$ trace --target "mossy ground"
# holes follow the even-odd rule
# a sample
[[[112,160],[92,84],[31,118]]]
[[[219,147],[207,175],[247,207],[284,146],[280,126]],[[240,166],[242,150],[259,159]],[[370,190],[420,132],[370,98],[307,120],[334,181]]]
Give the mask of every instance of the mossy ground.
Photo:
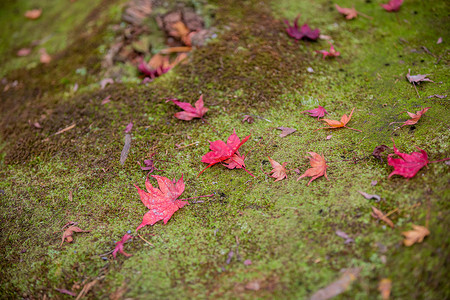
[[[120,22],[120,2],[94,8],[101,13],[91,14],[92,31],[77,40],[87,18],[86,1],[78,0],[73,4],[59,0],[54,11],[64,8],[77,15],[75,28],[58,29],[57,16],[49,28],[11,26],[9,33],[22,38],[0,48],[0,58],[7,71],[20,66],[28,67],[8,72],[8,81],[19,80],[19,87],[1,91],[0,135],[1,159],[1,294],[6,298],[65,298],[54,288],[71,288],[101,278],[87,296],[101,299],[124,286],[126,298],[278,298],[301,299],[337,279],[342,268],[362,267],[361,275],[341,299],[378,299],[378,280],[388,277],[393,281],[392,294],[393,299],[446,299],[450,297],[449,275],[449,185],[448,164],[433,163],[409,180],[397,176],[387,179],[392,168],[370,156],[376,145],[392,145],[392,137],[401,152],[411,153],[417,146],[428,152],[431,161],[449,157],[449,99],[426,98],[432,94],[448,94],[448,4],[444,1],[406,1],[398,14],[388,13],[379,8],[379,1],[358,1],[355,8],[375,18],[348,21],[336,12],[331,1],[217,1],[216,24],[220,31],[219,37],[192,53],[189,64],[179,66],[150,84],[116,83],[100,91],[102,50],[112,37],[107,25]],[[137,238],[124,247],[133,257],[102,258],[128,230],[134,231],[146,210],[140,201],[133,184],[143,187],[146,175],[136,163],[157,152],[157,167],[164,170],[155,174],[177,179],[184,173],[186,188],[182,198],[215,193],[213,197],[179,210],[168,223],[145,227],[140,233],[153,247]],[[204,165],[199,159],[208,151],[208,140],[227,139],[234,129],[242,137],[251,133],[252,137],[242,148],[242,154],[254,147],[246,162],[255,179],[243,171],[214,166],[197,178]],[[47,66],[31,66],[11,57],[32,32],[61,29],[54,60]],[[305,154],[311,151],[323,154],[329,163],[328,182],[323,176],[307,186],[307,179],[296,181],[297,174],[291,172],[286,180],[275,183],[262,172],[270,170],[267,155],[303,172],[309,167]],[[326,42],[295,42],[286,35],[282,18],[293,19],[300,12],[302,21],[330,36],[342,57],[323,61],[314,51],[329,48]],[[163,100],[167,97],[176,97],[192,103],[204,93],[210,126],[199,121],[184,122],[173,118],[177,108]],[[330,119],[336,119],[356,108],[349,126],[360,129],[362,133],[346,129],[313,131],[324,125],[300,112],[318,105],[326,106]],[[403,246],[401,232],[411,229],[411,224],[424,225],[428,220],[431,233],[423,243],[407,248]],[[74,243],[59,247],[61,233],[57,231],[70,220],[93,232],[76,235]],[[394,131],[391,122],[407,120],[406,110],[413,112],[428,106],[432,107],[417,125]],[[123,130],[130,120],[134,121],[132,146],[125,165],[118,163],[124,139]],[[385,212],[398,208],[399,212],[390,216],[397,228],[391,229],[370,216],[372,204]],[[418,86],[421,99],[404,77],[409,68],[413,74],[428,74],[435,82]],[[9,16],[12,24],[27,23],[19,16],[35,2],[24,0],[18,9],[6,5],[2,13],[20,10],[17,17]],[[294,127],[297,132],[284,138],[278,137],[277,126]],[[361,197],[358,190],[381,195],[380,204]],[[334,233],[339,228],[355,239],[355,243],[347,244]],[[256,115],[254,124],[241,124],[244,114]],[[246,284],[255,281],[261,286],[258,291],[246,289]],[[27,121],[39,120],[44,129],[31,128]],[[76,127],[60,135],[51,135],[74,123]],[[112,101],[103,106],[99,103],[109,94]],[[230,263],[225,263],[231,249],[235,254]],[[352,1],[340,1],[342,7],[351,7]],[[71,91],[74,83],[81,85],[78,92]],[[179,150],[174,144],[187,145],[197,143]],[[66,43],[63,37],[73,37],[73,43]],[[434,57],[424,52],[421,45],[430,50]],[[85,76],[75,71],[86,67]],[[246,259],[253,261],[249,267],[243,264]],[[443,44],[435,44],[439,37],[443,37]],[[9,39],[4,32],[1,41]]]

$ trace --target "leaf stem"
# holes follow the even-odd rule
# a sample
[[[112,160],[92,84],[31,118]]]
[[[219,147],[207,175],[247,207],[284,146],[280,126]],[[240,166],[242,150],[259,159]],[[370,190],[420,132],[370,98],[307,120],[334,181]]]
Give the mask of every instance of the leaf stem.
[[[450,158],[447,158],[443,159],[434,161],[430,161],[427,163],[433,163],[445,161],[450,160]]]
[[[249,174],[253,177],[255,177],[252,173],[248,171],[245,167],[237,162],[232,158],[230,156],[230,159],[238,165],[242,167],[240,168],[242,168]]]
[[[353,130],[360,132],[361,132],[363,131],[359,130],[345,126],[343,126],[343,127]]]

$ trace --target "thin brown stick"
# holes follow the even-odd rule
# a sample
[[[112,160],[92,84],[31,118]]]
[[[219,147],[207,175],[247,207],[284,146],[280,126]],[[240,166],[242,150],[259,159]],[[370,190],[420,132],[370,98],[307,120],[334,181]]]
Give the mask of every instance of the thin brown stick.
[[[142,236],[138,234],[137,233],[138,237],[151,246],[155,246],[154,245],[142,237]]]
[[[418,97],[419,98],[421,98],[416,87],[415,83],[413,82],[412,82]]]

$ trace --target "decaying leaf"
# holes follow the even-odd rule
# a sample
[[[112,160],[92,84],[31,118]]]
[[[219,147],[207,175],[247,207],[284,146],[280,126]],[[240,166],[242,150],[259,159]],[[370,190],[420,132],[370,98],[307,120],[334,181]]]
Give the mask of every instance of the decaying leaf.
[[[369,194],[362,191],[358,191],[358,193],[360,193],[365,198],[369,200],[372,199],[376,199],[378,203],[381,199],[381,197],[375,194]]]
[[[278,181],[283,180],[281,179],[287,178],[287,172],[285,167],[287,163],[288,162],[284,162],[282,165],[277,162],[269,157],[268,158],[269,160],[273,169],[271,171],[269,174],[273,174],[269,177],[276,178],[275,182]]]
[[[294,20],[293,22],[293,26],[290,26],[289,22],[288,20],[284,20],[284,21],[288,27],[286,29],[288,35],[297,40],[305,39],[312,40],[316,40],[319,38],[320,34],[320,30],[316,29],[312,30],[306,23],[299,28],[298,25],[298,20],[300,16],[299,14]]]
[[[388,146],[384,145],[378,145],[380,146],[376,146],[372,154],[374,157],[380,160],[380,162],[383,162],[383,159],[381,155],[383,152],[389,149],[390,151],[390,148]]]
[[[410,75],[410,70],[409,68],[407,75],[406,73],[406,77],[410,83],[416,84],[420,84],[420,82],[427,82],[425,81],[431,82],[435,82],[428,78],[427,77],[429,74],[420,75],[422,74],[412,75]]]
[[[360,130],[354,129],[346,126],[346,124],[350,121],[355,108],[353,108],[349,116],[348,117],[345,113],[342,117],[340,121],[325,119],[320,120],[323,121],[327,123],[330,127],[324,127],[313,130],[316,131],[322,129],[333,129],[340,128],[344,127],[350,129],[360,132],[362,131]]]
[[[202,94],[199,99],[196,102],[194,108],[190,103],[184,102],[179,101],[175,99],[172,99],[168,100],[165,102],[171,101],[176,105],[183,109],[184,111],[176,113],[174,116],[179,119],[182,120],[188,121],[193,119],[194,118],[198,118],[203,119],[204,114],[209,110],[208,108],[204,107],[203,96]]]
[[[332,298],[344,292],[348,289],[350,285],[359,275],[361,268],[351,268],[345,270],[339,279],[333,282],[327,286],[319,290],[312,295],[309,299],[312,300],[324,300]]]
[[[391,289],[392,285],[392,281],[391,280],[387,278],[383,278],[379,283],[378,289],[380,292],[383,300],[388,300],[390,297]]]
[[[371,214],[373,218],[379,219],[383,221],[387,224],[392,228],[394,228],[394,225],[392,221],[387,217],[385,215],[383,212],[372,206],[372,212]]]
[[[77,233],[84,232],[90,232],[90,230],[87,231],[83,230],[76,226],[70,226],[64,231],[62,237],[62,241],[60,245],[60,247],[63,245],[64,241],[71,243],[73,240],[73,235],[76,231]]]
[[[41,16],[42,12],[42,9],[33,9],[25,12],[24,16],[27,18],[32,20],[37,19]]]
[[[399,10],[403,2],[403,0],[391,0],[386,4],[380,4],[386,11],[391,12],[395,12]]]
[[[50,63],[52,59],[50,55],[47,53],[45,48],[42,48],[39,50],[40,54],[40,62],[46,64]]]
[[[79,300],[83,298],[99,281],[98,279],[94,279],[94,280],[90,282],[83,286],[83,288],[78,295],[76,299],[77,300]]]
[[[123,165],[125,162],[129,152],[131,145],[131,135],[126,133],[124,141],[124,146],[121,153],[120,160],[121,165]]]
[[[325,114],[329,114],[328,113],[325,108],[319,105],[317,108],[310,110],[303,111],[302,113],[308,113],[309,115],[310,116],[319,118],[324,117]]]
[[[346,233],[340,230],[336,230],[335,232],[337,236],[341,237],[341,238],[345,239],[345,240],[344,244],[346,244],[354,242],[354,239],[350,238]]]
[[[406,178],[411,178],[415,176],[418,171],[429,163],[427,152],[417,147],[416,148],[421,152],[413,152],[409,154],[399,152],[394,143],[393,150],[394,148],[394,154],[388,154],[388,164],[394,167],[394,171],[392,171],[388,177],[389,178],[396,174],[402,176]],[[401,158],[393,158],[394,155],[397,155]]]
[[[69,290],[65,289],[63,289],[55,288],[55,290],[63,294],[65,294],[69,295],[73,297],[75,297],[78,295],[73,292]]]
[[[340,56],[340,52],[336,51],[333,45],[329,42],[330,46],[330,50],[329,51],[325,50],[321,50],[315,51],[318,53],[323,55],[323,59],[324,59],[328,56],[331,57],[335,57]]]
[[[166,224],[174,213],[180,208],[184,207],[186,204],[189,205],[188,201],[183,201],[176,199],[184,192],[185,186],[182,175],[176,184],[168,178],[156,175],[151,175],[158,181],[159,188],[154,188],[147,177],[145,185],[148,192],[143,191],[139,187],[135,185],[140,196],[142,202],[149,210],[144,216],[141,224],[137,227],[136,231],[147,225],[152,225],[161,220]]]
[[[312,168],[308,169],[305,173],[298,178],[297,181],[304,177],[312,177],[310,181],[309,181],[307,185],[308,185],[314,180],[321,176],[325,176],[328,179],[326,172],[326,168],[328,167],[324,158],[324,157],[314,152],[309,152],[307,153],[311,156],[310,159],[309,157]]]
[[[411,246],[416,243],[420,243],[423,242],[424,238],[430,234],[430,232],[427,227],[412,224],[413,230],[404,232],[401,233],[405,236],[404,242],[403,240],[404,245],[408,247]]]
[[[427,97],[429,99],[435,97],[435,98],[444,99],[448,96],[447,95],[443,95],[436,94],[432,95],[431,95]]]
[[[17,56],[22,57],[28,56],[31,53],[32,49],[30,48],[21,48],[23,49],[19,49],[16,54]]]
[[[357,17],[358,13],[354,7],[350,8],[345,8],[338,6],[340,5],[335,4],[335,6],[339,13],[340,13],[345,16],[347,20],[353,19]]]
[[[117,251],[127,257],[133,256],[132,255],[127,253],[123,250],[124,246],[124,243],[133,238],[131,235],[127,234],[125,234],[120,241],[116,242],[116,246],[112,254],[115,259],[116,257]]]
[[[277,129],[282,131],[282,133],[278,136],[283,137],[284,137],[295,132],[296,130],[297,132],[297,130],[293,128],[283,127],[277,127]]]
[[[249,115],[245,115],[242,121],[242,123],[249,122],[247,123],[251,124],[255,121],[253,117]]]
[[[220,140],[215,141],[210,143],[210,149],[212,150],[203,156],[201,161],[209,164],[206,168],[201,171],[198,176],[204,172],[207,169],[215,164],[224,162],[229,161],[229,158],[237,164],[240,164],[240,162],[236,160],[236,156],[232,157],[238,150],[250,137],[250,134],[241,141],[237,135],[235,131],[231,134],[226,143]],[[245,167],[241,165],[242,168],[251,175],[254,176],[250,172],[245,169]]]

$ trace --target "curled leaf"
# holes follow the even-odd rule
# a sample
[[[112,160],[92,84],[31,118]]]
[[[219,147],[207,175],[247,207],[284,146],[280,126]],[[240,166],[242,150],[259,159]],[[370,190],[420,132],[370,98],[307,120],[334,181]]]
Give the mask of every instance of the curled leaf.
[[[132,255],[127,253],[123,250],[124,246],[124,243],[128,241],[128,240],[133,238],[131,235],[127,234],[125,234],[120,241],[116,242],[116,246],[112,254],[113,254],[113,257],[116,258],[117,251],[118,252],[122,254],[127,257],[133,256]]]
[[[76,226],[70,226],[64,231],[62,237],[62,241],[60,245],[60,247],[63,245],[64,241],[71,243],[73,240],[73,235],[76,231],[77,233],[84,232],[90,232],[90,230],[86,231],[83,230]]]
[[[387,224],[392,228],[394,228],[394,225],[392,221],[387,217],[385,215],[383,212],[372,206],[372,212],[371,214],[373,218],[379,219],[383,221]]]
[[[284,20],[285,24],[289,27],[286,28],[288,35],[297,40],[305,39],[312,40],[316,40],[319,38],[320,34],[320,30],[318,29],[311,29],[306,23],[299,28],[298,25],[298,20],[300,16],[298,16],[294,19],[292,27],[287,20]]]
[[[276,178],[275,182],[278,181],[283,180],[281,179],[287,178],[287,172],[285,167],[287,163],[288,162],[284,162],[282,165],[277,162],[269,157],[268,158],[269,160],[273,169],[271,171],[269,174],[273,174],[269,177]]]
[[[353,108],[349,116],[348,116],[345,114],[342,116],[340,121],[325,119],[320,120],[323,121],[327,123],[330,127],[324,127],[313,130],[316,131],[322,129],[333,129],[345,127],[346,128],[361,132],[361,130],[354,129],[346,126],[349,121],[350,121],[355,108]]]
[[[401,234],[405,236],[404,242],[403,240],[404,245],[408,247],[416,243],[420,243],[423,242],[424,238],[430,234],[430,232],[427,227],[412,224],[413,230],[404,232]]]

